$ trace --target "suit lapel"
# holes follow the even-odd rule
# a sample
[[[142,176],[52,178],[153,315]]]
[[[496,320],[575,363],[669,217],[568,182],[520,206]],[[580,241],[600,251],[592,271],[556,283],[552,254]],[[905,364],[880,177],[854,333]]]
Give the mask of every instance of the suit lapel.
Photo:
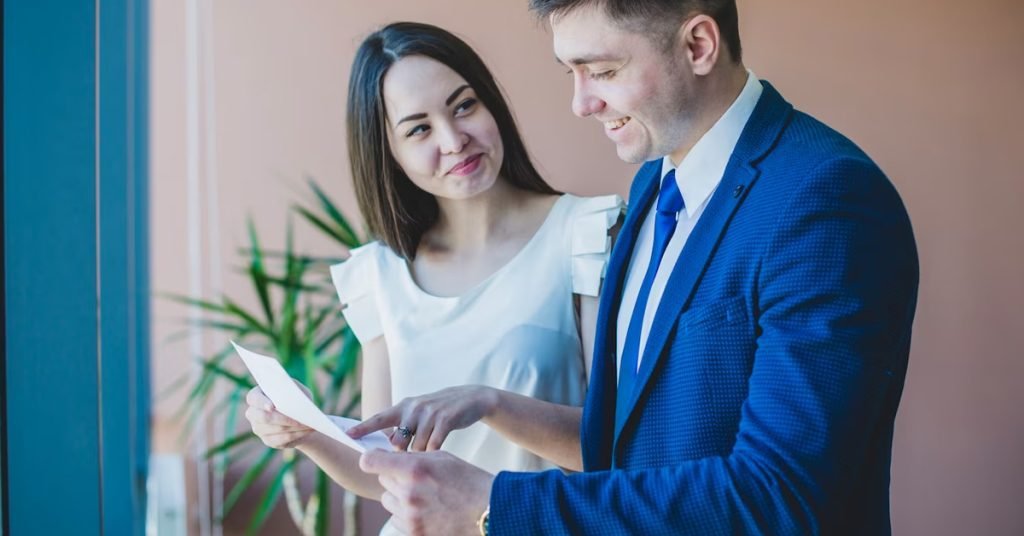
[[[739,140],[720,183],[688,239],[673,269],[658,305],[644,349],[634,391],[629,400],[630,415],[615,429],[613,453],[623,428],[628,424],[637,409],[636,405],[664,354],[665,346],[681,313],[689,304],[698,283],[723,236],[729,222],[760,175],[755,163],[770,150],[788,121],[792,108],[767,82],[763,82],[764,91]]]
[[[626,216],[610,255],[607,272],[601,293],[597,323],[598,329],[595,344],[590,385],[585,406],[581,431],[584,463],[584,468],[607,467],[610,462],[614,424],[617,376],[616,339],[616,325],[623,287],[633,249],[646,212],[656,193],[661,160],[648,163],[638,171],[632,187]]]

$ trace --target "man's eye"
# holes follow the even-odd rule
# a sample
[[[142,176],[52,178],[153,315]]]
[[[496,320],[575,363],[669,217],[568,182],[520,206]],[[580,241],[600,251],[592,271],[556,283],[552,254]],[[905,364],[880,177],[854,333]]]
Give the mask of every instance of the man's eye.
[[[605,80],[610,78],[615,75],[615,71],[611,70],[596,72],[590,74],[590,77],[595,80]]]
[[[413,128],[407,132],[406,137],[411,137],[427,132],[430,128],[426,125],[418,125]]]

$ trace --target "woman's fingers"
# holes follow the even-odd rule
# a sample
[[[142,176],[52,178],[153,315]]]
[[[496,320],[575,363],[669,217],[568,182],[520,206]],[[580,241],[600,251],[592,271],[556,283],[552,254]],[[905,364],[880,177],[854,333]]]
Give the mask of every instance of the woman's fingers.
[[[435,451],[440,449],[447,436],[451,431],[441,423],[437,423],[431,433],[426,444],[426,451]]]
[[[261,409],[257,406],[248,406],[245,412],[245,417],[249,421],[254,434],[266,445],[273,448],[287,448],[299,443],[311,433],[312,429],[274,410],[269,411]]]
[[[379,413],[348,429],[346,433],[351,437],[357,439],[375,431],[382,430],[400,425],[404,409],[404,400],[403,402]]]
[[[283,426],[275,424],[269,424],[262,422],[256,422],[252,424],[253,433],[259,437],[264,444],[273,448],[284,448],[293,446],[306,438],[312,433],[312,429],[300,424],[297,426]]]
[[[245,400],[249,406],[264,409],[271,409],[273,405],[269,398],[264,394],[261,388],[257,386],[251,389],[247,392]]]
[[[395,450],[402,451],[408,450],[413,437],[414,432],[413,428],[405,426],[397,426],[392,432],[389,439]]]
[[[478,390],[467,387],[450,388],[428,395],[403,400],[391,408],[383,411],[346,431],[352,438],[358,438],[375,431],[395,427],[389,437],[391,444],[398,450],[421,451],[438,450],[451,432],[455,429],[463,428],[480,420],[483,402]]]
[[[414,432],[412,443],[409,447],[409,451],[414,452],[422,452],[426,450],[428,440],[434,428],[433,414],[426,414],[421,416]]]
[[[253,424],[269,425],[284,428],[299,428],[308,429],[308,427],[294,420],[275,410],[266,410],[251,406],[245,410],[245,417]]]
[[[312,433],[312,429],[277,411],[274,407],[272,402],[259,387],[254,387],[248,391],[245,398],[248,406],[244,414],[250,424],[254,434],[258,436],[265,445],[274,448],[286,448],[294,446],[302,441]]]
[[[304,438],[308,436],[309,432],[289,431],[287,432],[281,432],[262,435],[257,434],[266,446],[273,448],[289,448],[301,442]]]

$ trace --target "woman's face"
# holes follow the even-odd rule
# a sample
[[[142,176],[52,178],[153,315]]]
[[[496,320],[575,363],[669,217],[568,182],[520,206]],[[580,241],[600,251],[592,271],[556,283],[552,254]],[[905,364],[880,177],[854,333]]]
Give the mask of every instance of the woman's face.
[[[386,112],[389,146],[397,162],[416,186],[437,197],[453,199],[466,199],[489,189],[496,181],[503,159],[503,144],[494,118],[478,99],[475,92],[460,75],[440,62],[421,56],[408,56],[393,64],[383,80],[383,98]]]

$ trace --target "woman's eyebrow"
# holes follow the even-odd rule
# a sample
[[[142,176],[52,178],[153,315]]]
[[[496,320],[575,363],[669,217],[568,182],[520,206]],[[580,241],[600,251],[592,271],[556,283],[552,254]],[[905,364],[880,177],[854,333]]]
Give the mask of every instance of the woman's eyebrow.
[[[451,105],[460,94],[467,89],[470,89],[470,87],[467,83],[458,88],[447,98],[445,102],[446,106]]]
[[[428,115],[425,113],[419,113],[415,114],[412,114],[401,119],[395,123],[394,128],[396,128],[405,122],[425,119]]]
[[[459,87],[446,99],[445,104],[446,106],[450,106],[458,97],[461,93],[468,89],[471,89],[471,85],[464,84]],[[403,123],[409,121],[421,120],[427,118],[427,113],[416,113],[404,117],[394,124],[394,128],[396,128]]]

